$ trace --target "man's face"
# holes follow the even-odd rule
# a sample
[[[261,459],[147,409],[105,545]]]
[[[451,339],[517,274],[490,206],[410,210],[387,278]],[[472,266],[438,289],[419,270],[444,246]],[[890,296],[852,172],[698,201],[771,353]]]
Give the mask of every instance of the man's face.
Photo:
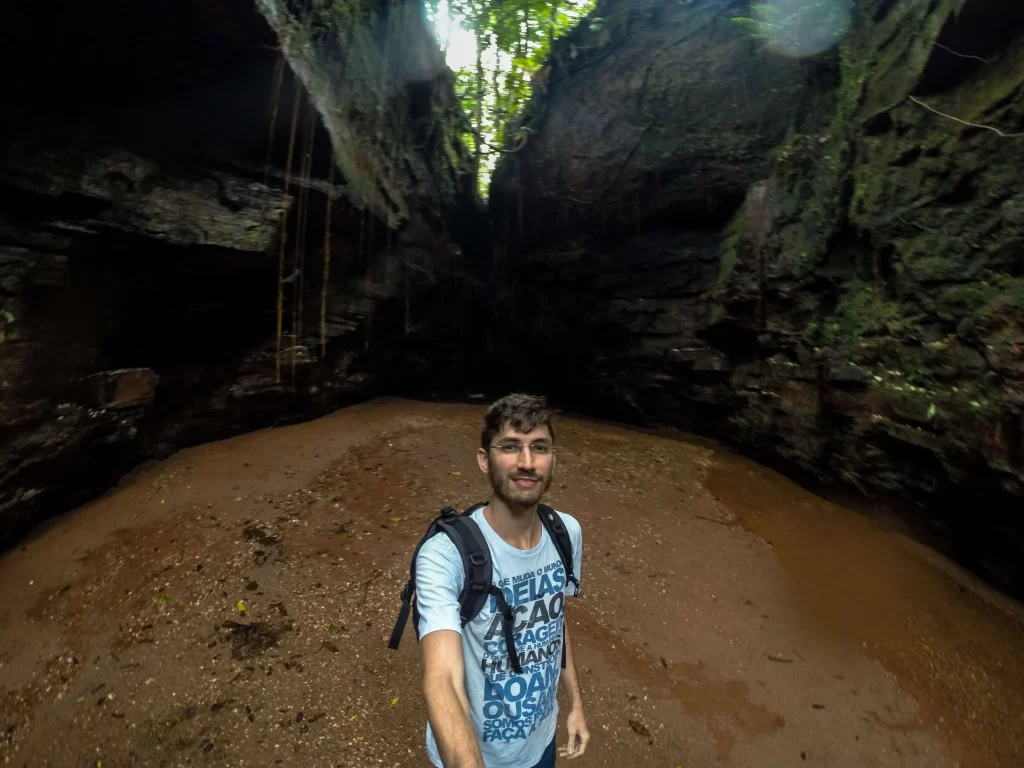
[[[481,470],[489,475],[495,494],[511,506],[528,507],[538,503],[550,484],[555,463],[552,438],[547,425],[539,425],[526,432],[518,432],[506,423],[501,433],[495,436],[488,448],[478,450],[478,460]]]

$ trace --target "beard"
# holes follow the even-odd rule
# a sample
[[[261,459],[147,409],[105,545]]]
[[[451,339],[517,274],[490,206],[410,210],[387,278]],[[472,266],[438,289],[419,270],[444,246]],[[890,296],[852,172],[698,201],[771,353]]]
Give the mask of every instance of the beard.
[[[538,503],[550,485],[551,475],[546,476],[535,474],[526,475],[513,472],[505,473],[491,465],[489,475],[494,494],[511,508],[524,507],[529,507]],[[538,480],[533,487],[525,489],[517,486],[512,478],[516,476]]]

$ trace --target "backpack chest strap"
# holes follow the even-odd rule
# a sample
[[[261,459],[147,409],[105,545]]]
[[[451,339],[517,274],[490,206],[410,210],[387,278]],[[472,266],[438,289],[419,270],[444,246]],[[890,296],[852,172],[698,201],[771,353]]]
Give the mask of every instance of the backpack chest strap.
[[[507,601],[502,590],[492,584],[487,592],[495,597],[496,606],[502,617],[503,634],[505,641],[511,667],[516,674],[522,674],[522,670],[514,640],[514,613]]]

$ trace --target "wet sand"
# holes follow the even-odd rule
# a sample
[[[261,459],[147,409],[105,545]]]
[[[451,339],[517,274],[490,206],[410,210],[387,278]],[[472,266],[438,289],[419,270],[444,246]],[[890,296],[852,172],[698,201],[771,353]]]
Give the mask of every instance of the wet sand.
[[[464,507],[487,495],[474,458],[482,407],[378,400],[302,425],[264,431],[192,449],[136,473],[108,495],[53,522],[0,559],[0,757],[18,766],[423,766],[424,712],[415,637],[410,628],[398,653],[386,649],[412,549],[430,518],[445,504]],[[579,517],[584,527],[583,595],[567,609],[593,740],[578,766],[1024,766],[1024,629],[1011,604],[922,546],[707,442],[646,434],[611,425],[563,417],[558,423],[559,463],[549,501]]]

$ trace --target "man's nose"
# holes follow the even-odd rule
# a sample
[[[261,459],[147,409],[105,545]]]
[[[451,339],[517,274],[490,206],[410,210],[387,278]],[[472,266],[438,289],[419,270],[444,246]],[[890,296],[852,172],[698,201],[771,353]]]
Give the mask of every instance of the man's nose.
[[[533,467],[534,463],[533,455],[528,445],[524,445],[518,454],[518,466],[522,469],[528,469]]]

